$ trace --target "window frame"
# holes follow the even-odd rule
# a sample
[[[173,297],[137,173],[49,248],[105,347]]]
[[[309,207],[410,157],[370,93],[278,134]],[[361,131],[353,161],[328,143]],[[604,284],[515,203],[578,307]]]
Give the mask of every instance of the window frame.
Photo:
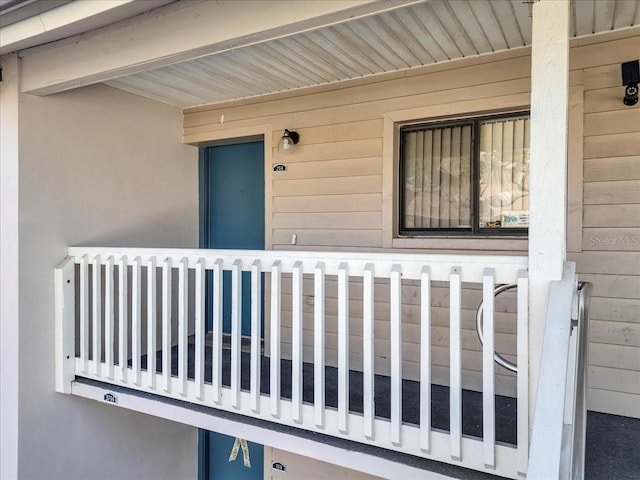
[[[497,237],[528,238],[528,228],[500,228],[480,227],[479,222],[480,200],[480,142],[478,138],[478,134],[481,122],[492,121],[511,118],[515,119],[525,117],[530,118],[530,109],[517,109],[505,111],[423,120],[403,122],[398,124],[397,135],[398,174],[396,185],[398,207],[396,219],[397,238],[434,238],[441,237],[472,238],[492,238]],[[432,128],[441,128],[463,126],[472,125],[470,171],[471,193],[470,217],[471,223],[471,228],[408,228],[404,226],[404,216],[402,210],[404,203],[404,179],[403,134],[406,132],[424,130]]]

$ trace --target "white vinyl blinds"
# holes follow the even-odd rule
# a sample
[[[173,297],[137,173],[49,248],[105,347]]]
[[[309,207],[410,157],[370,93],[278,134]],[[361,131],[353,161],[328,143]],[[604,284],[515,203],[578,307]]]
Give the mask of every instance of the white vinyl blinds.
[[[401,230],[410,231],[446,229],[473,231],[514,227],[526,228],[528,224],[529,194],[529,117],[521,115],[509,117],[468,119],[456,124],[425,125],[403,129],[401,139]]]
[[[493,227],[500,226],[502,215],[506,213],[529,212],[529,142],[530,122],[529,118],[522,118],[506,119],[480,123],[480,154],[479,205],[480,227]]]
[[[405,132],[403,140],[404,174],[404,227],[408,229],[437,228],[470,228],[470,218],[471,173],[470,164],[472,145],[471,141],[472,125],[456,126]]]

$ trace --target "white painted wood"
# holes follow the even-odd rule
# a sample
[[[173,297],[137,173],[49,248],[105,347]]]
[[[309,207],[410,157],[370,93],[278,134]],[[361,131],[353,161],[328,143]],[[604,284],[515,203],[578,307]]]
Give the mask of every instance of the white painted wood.
[[[530,422],[535,406],[537,385],[548,298],[548,286],[550,281],[561,280],[566,256],[567,167],[568,125],[569,12],[570,2],[559,0],[543,0],[533,4],[531,86],[530,185],[529,264],[529,363]]]
[[[292,280],[292,367],[292,395],[291,399],[292,407],[292,420],[299,424],[302,420],[303,384],[303,285],[302,262],[298,261],[293,265]]]
[[[18,367],[19,363],[21,338],[24,334],[23,327],[19,320],[23,308],[21,298],[24,287],[19,280],[21,273],[22,250],[21,227],[23,209],[21,197],[24,191],[23,171],[24,143],[19,134],[19,126],[22,120],[23,98],[20,93],[21,72],[20,57],[17,52],[3,56],[2,63],[4,77],[0,90],[0,135],[2,139],[0,145],[0,298],[0,380],[2,391],[2,399],[0,403],[0,423],[2,431],[0,438],[0,478],[18,478],[19,464],[19,438],[23,427],[19,423],[21,408],[21,383],[24,379]]]
[[[273,417],[280,418],[280,357],[281,335],[281,272],[282,266],[280,261],[274,261],[271,271],[271,325],[270,352],[271,356],[270,361],[270,402],[269,409]]]
[[[425,452],[430,452],[431,446],[431,294],[430,267],[423,267],[421,282],[421,297],[420,304],[421,312],[420,335],[420,448]]]
[[[279,391],[276,398],[239,390],[235,399],[233,389],[221,388],[214,379],[211,385],[198,381],[185,379],[185,375],[170,378],[171,388],[155,390],[149,386],[151,372],[141,372],[138,386],[132,381],[126,385],[137,390],[205,405],[212,399],[217,400],[216,408],[258,418],[307,429],[429,458],[459,463],[460,459],[451,453],[464,454],[464,465],[481,470],[514,477],[516,457],[521,454],[514,448],[494,445],[495,469],[486,465],[486,453],[483,448],[483,441],[461,438],[460,426],[460,392],[461,344],[470,332],[462,329],[462,281],[482,282],[484,269],[478,270],[475,257],[450,257],[470,266],[468,273],[454,263],[445,263],[449,270],[450,324],[458,343],[452,342],[453,367],[451,435],[431,430],[425,412],[421,412],[421,426],[404,425],[401,420],[403,362],[402,329],[406,328],[425,345],[431,345],[429,331],[433,322],[431,302],[445,300],[445,289],[437,287],[437,300],[433,295],[433,272],[444,268],[442,256],[412,255],[399,259],[403,255],[393,255],[393,260],[384,254],[354,254],[355,260],[351,261],[351,254],[324,255],[320,252],[310,252],[310,258],[325,258],[324,262],[309,260],[306,253],[265,251],[238,254],[232,251],[187,251],[163,250],[152,255],[145,249],[139,250],[126,250],[140,262],[155,258],[171,259],[179,264],[179,315],[184,319],[188,318],[187,301],[189,291],[187,283],[189,267],[195,269],[196,287],[193,298],[202,296],[203,275],[207,265],[212,265],[214,281],[214,316],[219,315],[214,324],[222,325],[222,269],[232,270],[232,284],[236,284],[235,302],[241,298],[240,285],[242,264],[251,264],[252,280],[252,296],[255,301],[260,291],[255,282],[265,270],[271,272],[271,330],[272,362],[272,392]],[[312,406],[299,401],[281,401],[279,395],[283,339],[295,324],[293,311],[282,312],[282,301],[302,319],[304,314],[314,315],[314,328],[304,331],[304,324],[300,325],[303,338],[309,343],[314,342],[313,354],[318,356],[323,373],[327,345],[340,355],[346,351],[346,361],[351,362],[362,353],[363,382],[371,382],[363,399],[367,414],[353,414],[348,411],[348,396],[344,400],[346,419],[339,409],[326,409],[319,396]],[[372,380],[375,367],[374,345],[379,355],[388,347],[392,366],[392,398],[396,399],[392,412],[393,420],[375,418]],[[390,339],[385,343],[374,337],[374,329],[377,304],[374,299],[388,299]],[[516,258],[509,263],[488,263],[491,280],[483,279],[491,286],[501,277],[513,284],[515,276],[504,274],[522,263]],[[425,386],[431,384],[432,352],[446,352],[446,346],[437,350],[427,348],[419,352],[420,364],[419,377]],[[355,332],[362,331],[363,339],[355,343],[343,341],[351,336],[348,321],[351,315],[362,316],[364,325],[354,324]],[[305,309],[304,288],[311,288],[311,280],[302,278],[305,272],[313,273],[314,307]],[[338,315],[326,316],[326,289],[330,289],[331,304]],[[325,339],[328,317],[343,336],[332,334]],[[413,296],[420,295],[405,310],[402,305],[402,292]],[[96,251],[88,253],[90,257],[122,254],[117,252]],[[93,373],[81,375],[101,381],[111,381]],[[407,293],[401,287],[405,278],[420,281],[406,285]],[[363,273],[359,279],[352,274],[352,264]],[[179,336],[178,347],[186,344],[186,335]],[[428,397],[429,388],[421,390],[422,401]],[[95,372],[95,363],[92,359],[89,363],[89,372]],[[480,290],[476,288],[469,291],[479,299]],[[127,374],[130,381],[134,378],[132,365]],[[349,292],[350,283],[362,285]],[[414,278],[416,265],[420,266],[418,279]],[[83,360],[78,358],[75,362],[79,371]],[[291,275],[291,280],[282,281],[282,275]],[[337,277],[327,283],[326,274]],[[324,392],[324,377],[318,383]],[[383,279],[378,286],[374,274]],[[317,334],[321,334],[321,341],[316,343]],[[377,273],[379,266],[386,276]],[[260,316],[252,311],[254,320]],[[405,312],[411,321],[405,322]],[[195,306],[203,304],[199,298]],[[340,314],[344,318],[340,327]],[[361,264],[365,258],[372,260]],[[314,376],[319,372],[315,366]],[[101,368],[107,368],[103,361]],[[348,362],[344,371],[348,372]]]
[[[495,277],[495,270],[491,268],[486,268],[483,280],[483,336],[484,340],[482,353],[483,401],[482,405],[483,419],[483,442],[484,462],[487,467],[491,468],[495,468],[495,387],[494,364],[495,343],[494,340],[494,321],[495,303],[494,299]]]
[[[401,283],[402,267],[399,265],[394,265],[391,272],[390,279],[390,332],[391,354],[391,400],[390,404],[391,416],[391,442],[396,445],[400,445],[402,441],[401,433],[402,429],[402,357],[402,312]]]
[[[235,260],[232,266],[231,277],[231,376],[230,389],[232,397],[232,404],[234,408],[239,408],[241,381],[241,340],[242,318],[242,260]]]
[[[461,348],[461,282],[462,270],[459,266],[451,268],[450,283],[450,338],[449,343],[450,357],[450,454],[452,459],[457,460],[461,460],[462,415],[462,401]]]
[[[107,368],[107,378],[114,379],[114,257],[109,256],[105,265],[105,325],[104,330],[105,354],[105,361]]]
[[[82,370],[84,373],[88,373],[89,350],[89,304],[88,297],[89,293],[88,266],[88,255],[82,255],[80,262],[80,357],[82,361]]]
[[[102,303],[103,299],[102,292],[101,272],[102,268],[101,261],[101,256],[97,255],[92,262],[92,357],[95,361],[94,365],[96,369],[93,373],[100,377],[100,367],[102,355]]]
[[[223,262],[218,258],[213,265],[213,284],[212,313],[213,317],[212,330],[212,379],[213,401],[219,403],[221,399],[222,387],[222,342],[223,320]]]
[[[427,455],[419,449],[419,428],[412,425],[402,425],[403,445],[397,446],[390,442],[389,420],[376,418],[374,428],[377,433],[375,441],[365,439],[363,432],[362,415],[353,414],[350,418],[350,438],[370,445],[381,446],[402,453],[449,463],[460,464],[449,456],[449,435],[445,432],[433,431],[432,452]],[[249,409],[243,410],[243,415],[264,420],[314,431],[315,427],[311,421],[298,425],[291,420],[289,402],[282,402],[282,415],[278,420],[274,420],[269,411],[270,398],[264,395],[261,399],[261,414],[254,414]],[[491,472],[503,476],[514,478],[516,451],[512,446],[496,445],[496,470]],[[481,440],[465,437],[462,440],[462,449],[465,453],[465,466],[482,471],[487,471],[483,463]],[[175,415],[175,409],[180,408],[162,401],[147,397],[143,402],[151,412],[158,412],[163,409],[173,410],[172,420],[179,420],[191,425],[197,425],[192,416],[200,413],[198,408],[188,408],[180,415]],[[230,435],[241,435],[246,437],[244,428],[250,423],[231,421],[235,429],[222,431],[219,427],[222,418],[217,416],[213,417],[206,412],[202,414],[215,421],[207,424],[209,429]],[[345,437],[338,429],[338,412],[334,409],[326,409],[326,429],[322,433],[341,438]],[[228,389],[224,389],[221,405],[217,407],[225,411],[237,412],[231,404],[231,396]],[[161,390],[154,392],[159,395],[180,400],[185,400],[178,392],[178,378],[174,378],[173,393],[167,394]],[[311,420],[313,416],[313,405],[303,405],[303,418]],[[193,394],[195,384],[189,381],[189,400],[196,404],[205,404],[196,400]],[[249,392],[241,392],[241,405],[249,405]],[[126,407],[125,398],[126,394],[120,394],[118,406]],[[139,391],[152,393],[144,384],[140,386],[131,388]],[[75,381],[72,385],[73,394],[82,386]],[[209,395],[210,384],[205,386],[205,398]],[[103,402],[104,391],[97,399]],[[268,439],[262,441],[273,441],[273,436]],[[295,436],[300,442],[303,437]],[[275,430],[269,429],[272,435]],[[94,367],[90,364],[90,370]],[[389,478],[395,478],[394,474]]]
[[[68,254],[76,258],[76,263],[80,263],[80,258],[86,254],[91,256],[100,255],[104,257],[128,255],[135,255],[145,262],[151,256],[170,258],[176,263],[184,259],[190,268],[194,268],[199,259],[204,258],[206,269],[213,268],[214,263],[220,260],[225,269],[230,269],[235,260],[241,260],[243,264],[250,264],[257,258],[261,258],[261,271],[270,272],[275,262],[280,262],[281,270],[290,272],[295,262],[302,261],[304,274],[313,274],[318,261],[325,263],[325,275],[337,275],[340,265],[348,259],[350,276],[362,276],[366,265],[373,262],[376,266],[376,275],[381,278],[390,276],[392,267],[397,264],[401,264],[403,269],[403,279],[420,280],[423,266],[427,263],[431,269],[431,281],[449,281],[452,266],[456,265],[464,270],[464,282],[481,282],[484,270],[488,265],[496,269],[496,283],[511,283],[517,276],[519,270],[528,266],[527,256],[497,255],[473,255],[390,253],[353,252],[258,250],[214,250],[139,248],[69,247]]]
[[[259,413],[260,401],[261,367],[261,353],[262,333],[261,329],[262,311],[262,275],[260,272],[260,260],[255,260],[251,267],[251,343],[250,374],[251,410],[256,413]]]
[[[129,330],[128,313],[128,259],[126,255],[122,255],[118,264],[118,285],[119,289],[118,296],[118,318],[119,322],[118,341],[118,378],[122,383],[127,383],[128,361],[128,334]]]
[[[287,451],[365,472],[384,478],[395,479],[422,479],[425,475],[425,470],[407,465],[405,461],[393,461],[376,454],[365,454],[353,449],[346,455],[344,448],[331,442],[319,442],[311,436],[307,438],[296,433],[288,433],[272,429],[270,424],[264,426],[250,422],[239,422],[235,419],[213,416],[207,412],[183,403],[176,405],[160,400],[151,399],[133,392],[119,395],[117,407],[155,416],[173,421],[177,419],[186,424],[232,436],[237,435],[250,441],[262,444],[274,443]],[[515,450],[511,447],[498,445],[496,453],[498,468],[496,474],[516,478],[508,472],[513,472]],[[101,401],[109,389],[103,386],[75,382],[73,386],[73,394],[84,398]],[[406,425],[407,435],[412,442],[402,447],[391,447],[396,451],[411,455],[419,454],[416,428]],[[470,468],[482,470],[482,456],[469,455],[468,464]],[[478,440],[471,438],[463,438],[463,450],[473,452],[478,444]],[[447,433],[434,431],[434,445],[447,445]],[[446,462],[448,452],[439,449],[430,458]],[[444,480],[449,477],[429,471],[429,480]],[[384,427],[386,423],[377,418],[377,427]],[[265,411],[260,418],[273,421]],[[268,405],[268,397],[262,400]],[[312,407],[305,405],[305,410]]]
[[[195,396],[199,399],[204,399],[204,393],[205,347],[205,274],[204,261],[201,260],[196,263],[195,274],[195,346],[195,365],[194,380],[196,387]]]
[[[172,327],[171,323],[172,309],[172,262],[171,258],[166,258],[162,265],[162,358],[162,370],[163,388],[166,392],[170,392],[171,382],[172,341]]]
[[[518,304],[517,309],[517,362],[518,366],[517,379],[517,427],[518,473],[522,475],[526,475],[528,462],[529,448],[529,410],[528,406],[529,396],[529,381],[528,374],[529,370],[527,365],[528,357],[528,297],[529,293],[528,282],[528,272],[525,270],[521,270],[518,276],[517,283],[517,300]]]
[[[374,314],[374,289],[375,267],[373,264],[369,264],[365,269],[363,277],[363,331],[362,335],[363,339],[363,405],[364,433],[365,437],[371,439],[375,438],[374,424],[375,412],[375,361],[374,342],[375,336],[374,325],[375,321]]]
[[[131,337],[131,357],[133,377],[133,383],[140,386],[141,370],[141,301],[142,303],[141,294],[142,283],[141,278],[141,260],[140,256],[135,256],[132,267],[132,300]]]
[[[319,428],[323,428],[325,424],[324,416],[325,408],[325,273],[324,275],[325,266],[323,262],[318,262],[315,267],[314,274],[314,382],[314,423]]]
[[[349,264],[343,261],[338,268],[338,378],[338,413],[339,429],[342,433],[349,434],[349,328]]]
[[[157,310],[156,306],[157,292],[156,257],[151,257],[147,263],[147,354],[147,377],[149,382],[148,386],[152,389],[156,389],[156,342],[157,320]]]
[[[185,258],[179,261],[178,298],[178,391],[183,397],[187,395],[188,356],[188,263]]]
[[[68,257],[56,267],[55,275],[55,387],[57,392],[71,394],[71,384],[75,377],[75,274],[75,264],[72,258]]]
[[[576,288],[575,263],[567,262],[562,281],[552,282],[549,291],[549,304],[547,310],[542,359],[536,396],[535,413],[531,441],[527,478],[537,480],[560,477],[560,470],[563,434],[565,397],[573,301]]]

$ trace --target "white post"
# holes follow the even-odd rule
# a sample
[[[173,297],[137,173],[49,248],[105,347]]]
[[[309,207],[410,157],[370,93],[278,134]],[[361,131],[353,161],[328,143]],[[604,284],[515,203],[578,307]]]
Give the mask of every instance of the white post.
[[[20,94],[20,61],[16,53],[2,57],[3,80],[0,84],[0,136],[2,140],[0,144],[0,263],[2,267],[0,271],[0,389],[2,393],[2,402],[0,402],[0,423],[2,430],[0,437],[0,478],[18,478],[18,420],[19,398],[19,299],[19,161],[18,121]]]
[[[529,424],[532,425],[548,298],[549,282],[561,279],[566,254],[568,100],[569,22],[569,2],[565,0],[542,0],[533,4],[532,45],[530,173],[529,275]]]
[[[55,382],[56,392],[71,394],[71,384],[75,376],[75,263],[73,257],[67,257],[55,270],[55,353]]]

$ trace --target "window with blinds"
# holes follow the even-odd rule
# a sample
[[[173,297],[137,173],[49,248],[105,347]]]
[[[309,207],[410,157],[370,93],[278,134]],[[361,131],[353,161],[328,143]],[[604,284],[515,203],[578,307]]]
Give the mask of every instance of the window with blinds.
[[[437,232],[490,234],[494,233],[525,234],[528,224],[529,196],[529,114],[516,115],[484,117],[444,123],[405,126],[401,129],[400,156],[400,232],[407,234],[427,234]]]

